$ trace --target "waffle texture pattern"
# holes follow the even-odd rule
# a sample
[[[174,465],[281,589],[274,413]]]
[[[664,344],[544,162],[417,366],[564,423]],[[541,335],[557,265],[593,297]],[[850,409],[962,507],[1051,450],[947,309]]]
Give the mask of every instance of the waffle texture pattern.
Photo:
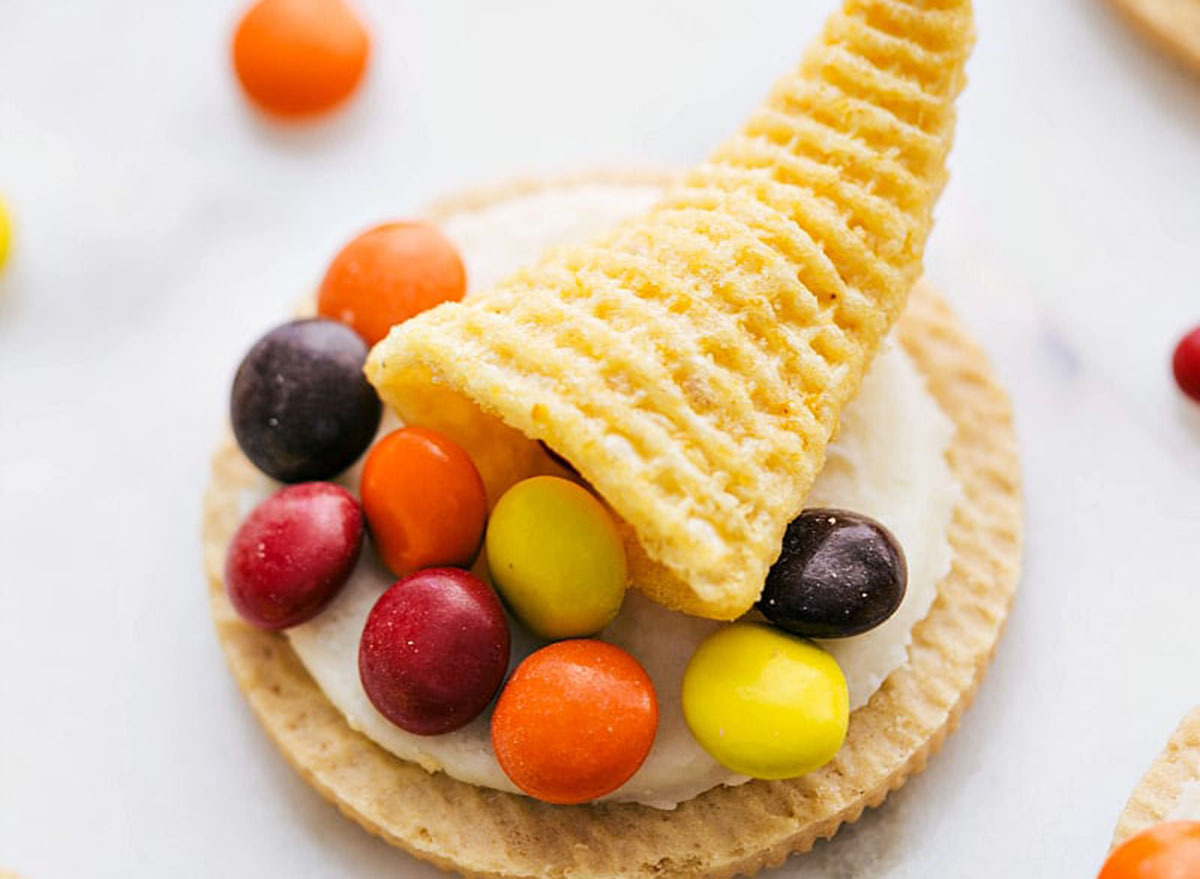
[[[534,468],[538,438],[566,458],[623,521],[633,584],[666,606],[717,619],[737,618],[755,602],[788,523],[800,512],[841,414],[917,279],[954,127],[954,106],[973,36],[970,0],[846,0],[795,71],[781,80],[746,125],[648,212],[589,245],[559,249],[490,290],[399,324],[370,354],[366,374],[404,420],[446,430],[471,451],[508,448],[505,478],[487,480],[493,495]]]

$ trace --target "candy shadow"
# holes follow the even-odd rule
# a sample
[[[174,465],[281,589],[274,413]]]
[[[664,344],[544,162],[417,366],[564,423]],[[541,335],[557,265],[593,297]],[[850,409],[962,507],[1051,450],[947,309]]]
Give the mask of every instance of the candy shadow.
[[[20,283],[23,273],[22,268],[16,255],[10,252],[7,264],[0,271],[0,320],[4,320],[15,307],[17,300],[17,289],[28,286]]]
[[[242,101],[242,115],[257,137],[272,148],[299,155],[315,154],[329,150],[336,145],[361,136],[367,131],[373,111],[368,105],[373,103],[368,84],[364,86],[363,91],[350,97],[346,102],[326,113],[311,117],[291,120],[270,115],[247,101]]]
[[[1200,448],[1200,404],[1189,399],[1181,393],[1177,397],[1175,405],[1178,421],[1189,438]]]

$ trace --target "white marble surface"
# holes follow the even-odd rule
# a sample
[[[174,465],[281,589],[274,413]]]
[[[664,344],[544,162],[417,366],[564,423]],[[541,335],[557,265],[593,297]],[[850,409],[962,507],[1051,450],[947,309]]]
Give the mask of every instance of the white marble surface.
[[[682,163],[702,155],[797,55],[831,2],[670,0],[582,3],[362,0],[377,28],[377,57],[364,98],[329,124],[298,131],[266,126],[241,106],[224,60],[235,0],[149,4],[123,0],[6,0],[0,10],[0,189],[19,221],[15,257],[0,287],[0,862],[33,877],[431,877],[437,874],[367,836],[301,783],[267,743],[227,674],[207,618],[197,537],[208,450],[222,429],[227,383],[241,351],[312,284],[338,243],[364,224],[405,213],[454,187],[520,173],[624,163]],[[1184,711],[1200,701],[1200,410],[1177,397],[1165,365],[1176,334],[1200,320],[1200,82],[1155,56],[1096,0],[979,0],[980,39],[928,268],[981,337],[1015,396],[1028,486],[1027,570],[1008,633],[975,707],[928,771],[861,824],[775,875],[872,879],[1090,875],[1128,791]]]

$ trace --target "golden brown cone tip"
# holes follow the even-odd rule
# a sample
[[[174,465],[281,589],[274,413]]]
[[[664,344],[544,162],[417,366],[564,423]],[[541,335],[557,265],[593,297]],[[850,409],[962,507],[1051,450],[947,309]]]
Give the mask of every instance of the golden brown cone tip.
[[[559,248],[498,285],[400,324],[370,353],[366,374],[403,420],[444,431],[462,444],[480,467],[492,501],[519,478],[559,470],[534,441],[541,440],[569,461],[611,507],[622,522],[633,585],[668,607],[711,618],[733,619],[752,607],[789,522],[799,513],[847,404],[918,276],[954,126],[954,106],[974,34],[969,0],[846,0],[794,71],[780,80],[745,125],[648,212],[586,246]]]

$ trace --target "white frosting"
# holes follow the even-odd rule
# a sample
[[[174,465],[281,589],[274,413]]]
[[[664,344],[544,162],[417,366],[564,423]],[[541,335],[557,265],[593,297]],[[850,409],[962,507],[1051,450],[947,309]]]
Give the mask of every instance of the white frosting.
[[[824,642],[847,674],[852,709],[865,704],[884,679],[905,662],[913,624],[927,613],[952,557],[946,533],[959,488],[944,458],[954,428],[932,398],[906,354],[890,344],[877,357],[858,396],[844,412],[839,436],[829,449],[829,459],[810,496],[808,505],[841,507],[870,515],[889,527],[903,546],[909,567],[908,592],[899,610],[886,624],[856,638]],[[490,744],[490,710],[457,732],[435,737],[414,736],[389,723],[373,708],[362,689],[357,668],[358,645],[364,621],[377,597],[395,580],[367,551],[342,593],[317,619],[288,631],[293,648],[330,700],[345,714],[350,725],[401,758],[476,785],[516,791],[495,760]],[[637,774],[609,798],[667,808],[720,784],[736,784],[747,780],[721,767],[698,746],[686,726],[680,705],[681,676],[697,644],[721,624],[668,611],[631,590],[618,617],[600,636],[632,652],[653,678],[660,705],[660,724],[653,750]],[[654,186],[591,184],[525,195],[447,221],[443,228],[462,250],[473,289],[490,284],[550,246],[586,238],[650,204],[659,192]],[[539,645],[513,623],[513,666]],[[251,505],[272,488],[264,483],[245,503]],[[355,487],[358,476],[351,472],[347,484]]]
[[[1179,798],[1165,820],[1172,821],[1200,821],[1200,782],[1192,782],[1183,788]]]

